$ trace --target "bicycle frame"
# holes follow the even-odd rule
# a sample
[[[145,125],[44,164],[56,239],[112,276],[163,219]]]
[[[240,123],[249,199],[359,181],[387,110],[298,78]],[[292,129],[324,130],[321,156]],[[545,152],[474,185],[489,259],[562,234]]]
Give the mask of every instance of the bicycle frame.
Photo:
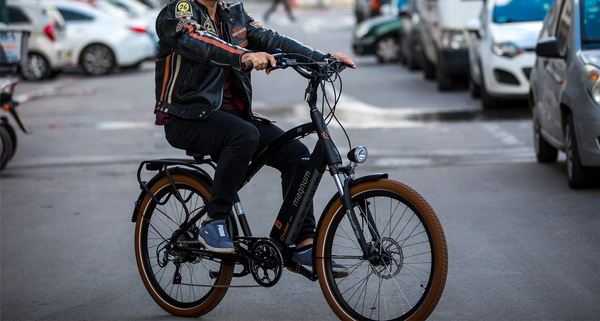
[[[252,160],[239,189],[246,185],[251,179],[267,162],[276,151],[287,143],[314,133],[318,133],[318,140],[309,158],[301,163],[285,196],[270,234],[271,240],[279,245],[285,264],[290,263],[294,248],[294,244],[301,226],[308,212],[325,169],[330,171],[338,191],[334,198],[340,196],[343,204],[363,253],[363,259],[370,259],[372,254],[368,247],[350,200],[349,188],[353,183],[353,170],[351,166],[344,166],[330,135],[321,111],[317,107],[317,90],[320,83],[320,78],[311,78],[306,90],[306,101],[310,107],[311,122],[297,126],[287,131],[270,144]],[[144,164],[148,170],[159,170],[165,174],[174,185],[167,167],[177,165],[189,167],[202,179],[207,182],[211,181],[210,175],[197,165],[209,163],[214,167],[210,159],[197,160],[181,159],[160,159],[142,162],[138,170],[138,180],[143,191],[138,200],[132,219],[134,223],[139,213],[138,205],[146,194],[151,196],[156,203],[161,203],[152,193],[146,183],[141,180],[140,174]],[[242,237],[239,233],[235,220],[230,220],[234,231],[233,240],[253,239],[253,236],[238,197],[234,207],[241,229]],[[184,201],[175,188],[173,194],[184,206],[188,219],[171,238],[176,239],[200,219],[205,212],[192,216]],[[205,250],[176,247],[179,250],[183,250],[207,257],[238,261],[244,260],[240,255],[226,255],[214,253]],[[380,239],[378,231],[374,228],[373,219],[368,211],[363,211],[366,215],[370,234],[375,241]],[[298,272],[313,281],[317,279],[315,274],[300,266]],[[388,176],[384,174],[375,174],[361,178],[356,181],[373,180]],[[254,260],[261,261],[248,251],[241,248],[242,255]]]

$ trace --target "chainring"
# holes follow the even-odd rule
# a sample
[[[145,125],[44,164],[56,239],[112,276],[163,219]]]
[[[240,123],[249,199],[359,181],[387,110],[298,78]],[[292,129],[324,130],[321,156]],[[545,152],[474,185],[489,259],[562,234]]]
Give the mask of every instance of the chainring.
[[[270,287],[276,284],[281,277],[283,269],[283,260],[280,251],[274,243],[268,240],[260,240],[252,244],[251,253],[264,261],[262,262],[257,262],[249,259],[249,262],[251,273],[255,281],[260,285],[266,287]]]

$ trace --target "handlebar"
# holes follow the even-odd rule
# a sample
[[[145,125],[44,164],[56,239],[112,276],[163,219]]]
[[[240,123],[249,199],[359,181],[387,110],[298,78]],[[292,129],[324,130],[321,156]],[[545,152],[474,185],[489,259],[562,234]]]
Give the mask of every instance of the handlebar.
[[[268,72],[279,69],[284,69],[291,67],[305,78],[310,79],[320,76],[326,76],[339,71],[343,67],[351,67],[353,66],[334,57],[328,57],[322,61],[304,62],[298,62],[296,59],[288,58],[288,56],[295,56],[295,54],[288,54],[279,52],[272,55],[276,61],[276,66],[267,68]],[[248,72],[253,69],[253,63],[247,60],[244,64],[243,70]]]

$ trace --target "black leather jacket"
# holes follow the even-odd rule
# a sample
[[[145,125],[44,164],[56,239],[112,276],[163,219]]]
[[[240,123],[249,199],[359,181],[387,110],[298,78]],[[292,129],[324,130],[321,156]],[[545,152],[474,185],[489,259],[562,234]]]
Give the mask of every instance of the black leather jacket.
[[[239,2],[232,3],[218,2],[217,13],[221,22],[225,41],[219,39],[215,26],[205,6],[194,0],[170,0],[157,17],[156,28],[159,38],[159,46],[156,58],[155,80],[156,110],[184,118],[191,119],[206,118],[222,104],[223,78],[223,67],[236,71],[231,73],[233,82],[242,94],[243,110],[252,118],[260,118],[258,114],[253,114],[251,108],[252,94],[250,73],[242,70],[241,55],[249,50],[275,53],[278,48],[285,52],[302,54],[317,60],[323,59],[326,55],[293,39],[280,35],[276,31],[265,28],[248,14]]]

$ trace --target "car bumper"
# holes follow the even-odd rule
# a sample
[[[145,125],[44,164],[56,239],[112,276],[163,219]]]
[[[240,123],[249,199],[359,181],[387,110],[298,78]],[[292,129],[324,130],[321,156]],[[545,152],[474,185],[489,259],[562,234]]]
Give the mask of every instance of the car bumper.
[[[352,43],[353,52],[357,55],[370,55],[374,54],[375,43],[376,41],[376,37],[372,36],[370,37],[366,37],[358,39],[356,38],[353,39],[353,45]]]
[[[532,68],[535,62],[535,53],[531,52],[526,52],[513,58],[504,57],[491,53],[488,54],[488,59],[482,60],[483,75],[485,82],[486,91],[492,96],[497,98],[516,99],[526,99],[530,88],[529,79]]]
[[[579,152],[582,165],[592,167],[600,167],[600,106],[596,105],[592,100],[588,93],[578,96],[582,99],[578,99],[577,106],[573,109],[575,124],[575,128],[578,141]]]
[[[28,50],[31,52],[36,52],[41,53],[44,57],[48,59],[48,64],[52,70],[61,70],[67,67],[70,63],[68,57],[68,53],[64,49],[61,43],[57,42],[45,42],[47,43],[30,45]]]
[[[130,66],[151,58],[155,56],[156,52],[154,41],[148,34],[132,34],[130,37],[123,38],[116,51],[116,58],[119,66]]]

